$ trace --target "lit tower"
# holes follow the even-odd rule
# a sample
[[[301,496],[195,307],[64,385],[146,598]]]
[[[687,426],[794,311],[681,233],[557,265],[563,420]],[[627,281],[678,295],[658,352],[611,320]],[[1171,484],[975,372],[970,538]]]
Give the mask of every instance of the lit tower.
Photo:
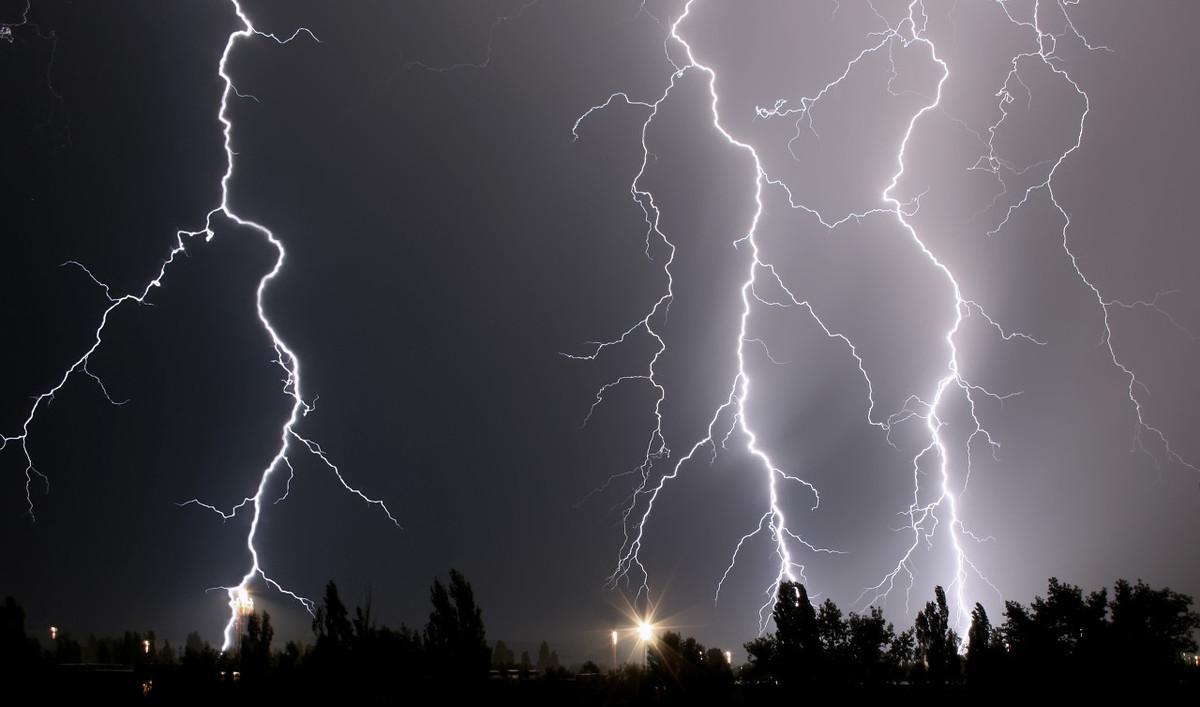
[[[240,637],[244,631],[246,618],[254,613],[254,603],[252,598],[244,587],[238,587],[233,602],[236,615],[236,620],[234,626],[233,637]]]

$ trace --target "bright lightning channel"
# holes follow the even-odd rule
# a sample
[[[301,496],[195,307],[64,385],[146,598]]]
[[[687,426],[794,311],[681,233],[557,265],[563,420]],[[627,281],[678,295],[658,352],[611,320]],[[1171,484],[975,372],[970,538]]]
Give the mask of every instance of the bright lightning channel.
[[[349,483],[318,443],[300,433],[296,428],[301,419],[316,408],[302,394],[300,360],[276,330],[265,310],[263,299],[268,286],[282,270],[286,255],[282,241],[266,226],[239,215],[230,204],[230,183],[234,175],[233,123],[228,114],[230,97],[245,98],[250,96],[238,92],[228,70],[228,61],[239,40],[260,37],[284,45],[303,35],[315,41],[321,41],[308,29],[302,26],[286,37],[256,29],[237,0],[229,0],[241,26],[228,36],[216,71],[223,85],[217,120],[221,124],[226,164],[220,183],[220,203],[206,214],[203,227],[195,231],[178,230],[175,244],[153,278],[138,292],[114,296],[109,287],[84,266],[72,260],[65,264],[79,268],[104,291],[109,303],[101,315],[90,345],[61,376],[55,385],[35,398],[19,434],[0,436],[0,451],[11,443],[19,446],[25,461],[25,489],[28,512],[35,519],[31,488],[35,476],[42,481],[49,492],[49,478],[35,467],[29,447],[30,429],[41,409],[48,405],[73,375],[81,373],[92,379],[110,403],[121,405],[109,395],[100,378],[88,368],[90,358],[100,347],[111,314],[130,303],[146,304],[152,291],[161,286],[169,268],[195,237],[203,235],[205,243],[215,237],[214,218],[220,216],[263,237],[278,252],[273,267],[259,280],[255,300],[258,319],[271,340],[276,363],[282,371],[283,392],[293,400],[289,415],[280,428],[279,445],[273,457],[260,473],[254,493],[227,510],[195,498],[182,502],[180,506],[195,505],[211,511],[228,520],[250,505],[253,514],[245,543],[251,559],[250,567],[236,585],[216,588],[227,591],[230,616],[224,628],[222,650],[228,650],[237,638],[234,634],[241,599],[246,596],[251,583],[257,579],[298,602],[311,614],[315,609],[313,601],[286,588],[265,571],[255,542],[266,500],[266,492],[274,472],[284,465],[289,469],[289,476],[284,494],[273,502],[283,501],[290,491],[292,465],[288,453],[297,448],[313,455],[328,468],[344,489],[368,504],[378,507],[397,528],[399,523],[382,500],[371,498]]]

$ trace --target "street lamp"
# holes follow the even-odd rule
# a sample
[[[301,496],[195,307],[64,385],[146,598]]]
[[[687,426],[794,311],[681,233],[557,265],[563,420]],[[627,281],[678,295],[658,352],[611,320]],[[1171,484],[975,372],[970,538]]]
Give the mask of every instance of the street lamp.
[[[654,626],[644,620],[639,622],[637,629],[639,640],[643,642],[651,642],[654,637]]]
[[[50,638],[52,641],[57,639],[58,630],[56,626],[50,626],[49,628]]]
[[[647,620],[643,619],[638,622],[636,629],[638,639],[643,648],[643,667],[646,667],[648,663],[648,653],[650,644],[653,642],[655,633],[655,626]]]

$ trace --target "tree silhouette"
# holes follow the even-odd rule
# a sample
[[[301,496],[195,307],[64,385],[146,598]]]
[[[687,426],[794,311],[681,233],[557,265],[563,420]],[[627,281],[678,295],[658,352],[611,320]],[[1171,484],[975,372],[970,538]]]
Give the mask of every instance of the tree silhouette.
[[[744,644],[744,648],[748,657],[748,662],[743,671],[742,677],[752,683],[765,683],[777,680],[776,675],[782,667],[778,652],[778,646],[777,633],[770,636],[760,636]]]
[[[1029,680],[1044,682],[1051,679],[1080,678],[1096,667],[1105,657],[1105,643],[1107,599],[1106,591],[1102,589],[1085,595],[1079,587],[1050,578],[1047,595],[1036,597],[1028,608],[1016,602],[1006,602],[1004,636],[1008,646],[1008,659],[1015,664],[1015,669]]]
[[[353,629],[348,617],[348,611],[340,598],[336,584],[331,580],[327,585],[321,606],[317,610],[313,620],[313,629],[317,639],[317,650],[330,654],[337,654],[347,649],[353,636]]]
[[[816,675],[821,683],[842,683],[849,679],[849,632],[841,611],[832,600],[826,599],[819,608],[816,620],[818,637],[821,648],[819,660],[816,666],[819,670]]]
[[[898,680],[908,676],[914,668],[916,651],[915,630],[910,628],[895,635],[888,647],[886,657],[888,669]]]
[[[866,614],[850,613],[847,622],[848,635],[846,653],[853,681],[859,684],[877,685],[887,679],[892,671],[888,663],[888,652],[896,638],[892,625],[884,620],[881,608],[871,606]]]
[[[53,642],[53,646],[54,660],[60,664],[74,663],[78,663],[82,661],[83,651],[82,646],[73,638],[69,632],[63,631],[59,631],[57,637]]]
[[[1200,615],[1191,610],[1192,598],[1168,589],[1154,590],[1139,580],[1134,586],[1121,579],[1116,583],[1111,604],[1111,655],[1126,675],[1140,675],[1147,678],[1160,678],[1177,670],[1183,652],[1196,652],[1195,632],[1200,629]]]
[[[187,683],[193,686],[206,684],[215,680],[217,676],[218,654],[216,650],[201,638],[197,632],[187,634],[181,665],[182,673]]]
[[[810,600],[805,586],[798,582],[780,582],[773,617],[776,626],[774,654],[774,663],[770,668],[781,682],[801,682],[818,672],[823,658],[821,632],[817,619],[817,613]]]
[[[0,609],[0,670],[0,674],[8,673],[14,676],[18,676],[38,664],[38,650],[36,642],[25,634],[25,611],[10,595]]]
[[[161,665],[171,666],[177,664],[177,656],[176,651],[169,641],[165,640],[159,648],[156,655],[156,662]]]
[[[939,585],[935,589],[935,602],[927,602],[924,609],[918,613],[914,625],[917,650],[921,658],[925,679],[932,684],[943,684],[957,675],[959,662],[957,653],[959,638],[949,625],[949,611],[944,589]]]
[[[271,664],[271,657],[270,648],[274,633],[270,620],[270,614],[264,611],[261,616],[257,612],[251,614],[246,620],[246,630],[240,641],[239,664],[242,678],[254,681],[262,679],[267,673]]]
[[[557,655],[551,650],[547,641],[543,640],[539,646],[536,666],[539,670],[544,671],[550,668],[558,667]]]
[[[1085,684],[1123,682],[1168,682],[1176,679],[1182,666],[1182,653],[1197,649],[1193,633],[1200,627],[1200,617],[1191,608],[1192,598],[1167,589],[1155,590],[1140,581],[1134,586],[1123,580],[1116,582],[1111,602],[1103,589],[1085,595],[1078,587],[1050,578],[1046,597],[1037,596],[1028,607],[1016,602],[1006,602],[1006,621],[1001,631],[1007,650],[1005,654],[1005,672],[1024,682]]]
[[[977,602],[971,614],[972,620],[969,630],[965,669],[968,682],[975,684],[992,683],[1000,661],[1003,657],[1004,649],[1000,633],[993,628],[985,608]]]
[[[723,652],[718,648],[707,649],[693,637],[685,637],[675,631],[666,631],[649,645],[647,659],[649,679],[656,688],[663,691],[670,697],[686,698],[704,703],[716,701],[732,683],[732,673]]]
[[[481,610],[476,604],[471,586],[460,573],[451,568],[448,587],[435,578],[429,594],[433,605],[425,630],[424,644],[434,672],[440,675],[467,678],[478,678],[486,676],[490,658],[490,651],[487,645]]]
[[[498,640],[493,648],[491,663],[493,668],[502,669],[509,668],[515,664],[515,654],[507,645],[503,640]]]

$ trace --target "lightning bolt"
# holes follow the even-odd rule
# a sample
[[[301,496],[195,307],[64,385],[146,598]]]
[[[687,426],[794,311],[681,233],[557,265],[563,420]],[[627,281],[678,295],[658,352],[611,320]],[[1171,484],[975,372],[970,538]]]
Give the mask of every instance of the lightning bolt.
[[[827,228],[886,212],[878,208],[828,221],[816,210],[796,202],[787,186],[767,174],[756,148],[732,135],[722,124],[716,70],[698,60],[680,29],[690,15],[695,0],[689,0],[670,26],[663,50],[674,69],[662,93],[655,100],[635,100],[622,91],[611,94],[606,100],[585,110],[571,129],[577,140],[581,125],[594,114],[618,103],[645,111],[646,116],[641,126],[642,162],[630,185],[631,197],[643,212],[647,258],[655,241],[668,250],[662,270],[667,285],[641,319],[612,339],[593,343],[587,352],[563,355],[576,360],[592,360],[641,332],[652,338],[657,346],[643,373],[618,377],[598,389],[588,417],[614,387],[639,380],[655,391],[654,415],[656,423],[649,433],[644,454],[636,471],[641,478],[622,514],[623,538],[615,567],[607,582],[612,588],[635,573],[638,579],[635,601],[650,596],[649,573],[640,558],[646,529],[659,494],[701,450],[709,449],[711,461],[736,433],[743,442],[744,449],[756,462],[765,481],[767,504],[755,527],[735,544],[728,567],[716,585],[715,600],[746,542],[765,531],[771,538],[779,570],[765,591],[766,600],[759,611],[760,629],[764,628],[780,581],[805,579],[805,565],[797,558],[799,551],[839,555],[842,551],[815,545],[792,528],[779,498],[780,484],[796,484],[812,495],[814,511],[820,506],[820,492],[811,482],[780,467],[759,443],[748,412],[752,381],[747,369],[747,343],[761,347],[768,360],[775,361],[763,341],[747,335],[754,305],[803,308],[829,337],[842,340],[856,361],[865,381],[869,403],[868,422],[883,427],[887,423],[870,418],[874,409],[873,386],[855,346],[847,337],[827,327],[809,302],[798,299],[783,281],[773,265],[764,258],[756,240],[758,224],[764,212],[764,190],[776,186],[786,193],[790,205],[816,216]],[[712,413],[704,435],[692,442],[683,454],[674,458],[663,432],[663,406],[667,391],[658,379],[657,366],[667,347],[660,330],[675,294],[673,269],[676,246],[660,226],[660,212],[652,192],[641,185],[652,154],[646,136],[663,102],[670,97],[680,81],[691,71],[706,76],[712,126],[724,141],[746,155],[754,167],[753,212],[748,229],[733,244],[749,253],[749,265],[739,290],[741,309],[738,332],[730,345],[736,350],[737,369],[730,382],[728,396]],[[761,277],[787,295],[783,301],[768,300],[759,292]],[[670,47],[678,47],[685,61],[675,62]],[[716,435],[723,419],[729,422],[722,437]],[[666,471],[655,474],[655,464],[666,464]]]
[[[949,68],[926,33],[928,20],[922,1],[916,0],[908,5],[907,14],[896,27],[886,32],[906,46],[920,44],[940,71],[934,98],[910,117],[896,157],[897,168],[881,198],[892,206],[896,219],[920,251],[950,284],[954,299],[952,324],[943,336],[948,352],[946,374],[938,380],[931,401],[912,395],[900,411],[892,416],[890,425],[917,418],[924,421],[929,441],[912,459],[913,501],[905,512],[912,541],[893,568],[877,585],[865,589],[855,603],[861,603],[870,595],[869,604],[880,601],[890,595],[901,572],[907,575],[906,612],[915,577],[911,564],[915,552],[923,541],[930,547],[941,523],[940,510],[948,516],[947,530],[954,563],[954,571],[950,587],[956,599],[957,624],[962,632],[967,614],[966,586],[969,569],[991,587],[996,588],[971,560],[964,549],[964,537],[979,538],[966,528],[959,511],[959,497],[966,489],[971,471],[971,450],[976,439],[982,437],[995,455],[999,445],[983,425],[977,413],[977,396],[983,395],[1001,402],[1014,394],[997,394],[967,380],[962,373],[957,338],[965,319],[975,311],[1006,340],[1021,338],[1036,344],[1044,343],[1024,333],[1006,331],[988,315],[979,304],[964,297],[960,284],[948,266],[934,254],[922,239],[895,194],[898,184],[904,175],[907,150],[913,131],[923,116],[940,108],[944,85],[950,76]],[[951,465],[951,453],[943,436],[946,421],[941,411],[948,392],[960,392],[968,404],[970,432],[965,442],[967,464],[962,482],[957,484]],[[936,458],[938,487],[932,501],[921,503],[921,462],[928,457]],[[804,104],[805,115],[811,120],[810,104]]]
[[[252,517],[245,541],[251,564],[236,585],[213,588],[226,591],[231,615],[223,630],[223,651],[233,646],[239,599],[246,596],[251,583],[257,579],[299,603],[311,615],[315,609],[313,601],[285,587],[266,572],[255,540],[268,499],[266,495],[274,474],[283,466],[289,471],[285,492],[274,503],[284,500],[290,491],[293,469],[289,453],[302,450],[316,457],[328,469],[343,488],[369,505],[377,506],[396,527],[400,525],[383,501],[371,497],[349,483],[320,445],[297,430],[300,420],[315,410],[315,397],[311,403],[303,395],[300,359],[279,334],[265,310],[264,295],[283,267],[287,254],[283,243],[268,227],[240,215],[230,204],[230,184],[234,176],[233,123],[228,113],[231,97],[256,99],[238,91],[228,69],[228,60],[239,41],[258,37],[284,45],[303,35],[316,42],[321,41],[307,28],[301,27],[285,38],[256,28],[237,0],[229,0],[241,27],[229,33],[216,69],[223,87],[216,119],[221,126],[226,163],[220,182],[220,202],[206,214],[201,229],[177,231],[174,245],[153,276],[141,290],[115,297],[109,286],[75,260],[64,264],[81,269],[104,293],[108,301],[93,332],[90,344],[49,389],[35,397],[19,433],[0,437],[0,451],[12,444],[19,448],[24,458],[26,503],[31,518],[35,518],[31,486],[36,476],[49,492],[49,478],[36,468],[29,446],[30,431],[39,414],[74,375],[84,374],[93,380],[109,403],[122,404],[110,396],[101,379],[87,367],[92,355],[100,348],[111,314],[132,304],[147,305],[154,290],[161,287],[169,269],[194,239],[202,235],[206,243],[216,236],[216,219],[220,218],[247,229],[266,240],[276,252],[275,264],[257,283],[255,303],[258,320],[270,339],[282,378],[282,392],[293,401],[288,415],[279,429],[279,445],[273,457],[259,473],[255,491],[227,510],[194,498],[176,505],[204,507],[227,521],[248,507]]]
[[[1129,399],[1136,415],[1135,449],[1146,450],[1143,440],[1149,434],[1171,460],[1193,470],[1198,469],[1178,453],[1161,430],[1147,421],[1137,391],[1143,384],[1117,354],[1108,317],[1113,308],[1152,308],[1191,339],[1196,337],[1159,305],[1169,291],[1133,303],[1105,298],[1083,271],[1068,241],[1069,215],[1054,193],[1053,178],[1060,165],[1081,145],[1090,104],[1086,93],[1061,64],[1054,52],[1060,38],[1074,38],[1090,51],[1111,51],[1088,40],[1077,28],[1069,11],[1079,0],[1054,0],[1065,25],[1058,35],[1042,30],[1041,0],[1035,0],[1032,20],[1017,20],[1004,0],[995,0],[1009,21],[1034,33],[1037,49],[1016,54],[999,93],[999,117],[987,130],[987,139],[947,112],[942,104],[943,89],[952,72],[928,32],[928,17],[923,0],[910,0],[901,19],[893,23],[867,1],[884,28],[868,35],[869,43],[849,59],[841,72],[812,95],[755,109],[759,119],[791,119],[796,129],[786,146],[795,160],[794,144],[808,134],[818,138],[813,110],[855,72],[866,57],[885,52],[891,69],[887,91],[897,97],[895,48],[922,50],[938,73],[936,89],[909,118],[893,159],[896,168],[881,195],[883,205],[845,214],[827,214],[798,200],[786,183],[768,174],[755,147],[731,134],[722,124],[716,69],[699,61],[681,30],[697,0],[688,0],[669,28],[663,48],[673,70],[661,95],[645,101],[617,91],[582,113],[571,129],[578,141],[581,125],[595,114],[617,105],[641,111],[642,162],[630,185],[631,198],[644,213],[646,257],[658,243],[667,249],[662,271],[666,287],[641,318],[617,336],[590,344],[583,353],[563,354],[575,360],[593,360],[636,337],[649,336],[656,346],[642,372],[617,377],[599,388],[584,423],[613,388],[632,382],[649,386],[655,395],[654,418],[642,459],[636,469],[613,475],[589,497],[624,476],[637,475],[636,485],[622,513],[623,538],[608,586],[637,583],[635,601],[650,594],[648,571],[639,558],[655,503],[662,489],[706,448],[711,462],[735,435],[757,464],[765,480],[766,506],[755,527],[738,539],[725,572],[716,583],[715,600],[747,542],[765,532],[772,540],[779,567],[765,590],[766,601],[759,609],[759,629],[764,631],[781,581],[806,580],[799,553],[840,553],[811,543],[793,529],[779,499],[780,484],[795,483],[811,492],[814,512],[821,502],[815,485],[780,468],[760,444],[748,411],[752,382],[747,367],[747,344],[756,345],[770,362],[777,363],[763,339],[748,335],[750,319],[757,307],[796,307],[818,324],[826,336],[841,341],[864,380],[867,423],[883,431],[893,448],[892,430],[910,421],[921,423],[926,441],[911,459],[912,503],[902,512],[911,541],[879,583],[863,590],[856,604],[885,601],[904,577],[906,610],[915,580],[914,555],[923,544],[931,548],[940,529],[947,538],[954,570],[949,586],[956,605],[956,624],[964,636],[969,620],[968,579],[973,575],[999,595],[1000,591],[968,556],[967,542],[992,542],[968,529],[958,502],[971,477],[973,449],[983,442],[995,458],[1000,447],[979,416],[978,402],[985,398],[1000,404],[1021,393],[997,393],[971,381],[964,373],[957,340],[969,318],[976,317],[1001,340],[1045,347],[1046,341],[1001,325],[975,300],[966,295],[956,275],[926,243],[914,222],[922,194],[904,202],[898,195],[914,130],[929,114],[937,112],[976,135],[987,151],[970,169],[993,173],[1001,189],[982,213],[990,212],[1009,193],[1004,174],[1019,176],[1046,168],[1045,178],[1028,187],[990,234],[998,233],[1018,209],[1043,190],[1062,218],[1061,243],[1080,281],[1092,292],[1104,315],[1103,341],[1114,366],[1127,378]],[[662,409],[667,394],[656,369],[667,347],[660,329],[675,295],[672,270],[677,247],[660,227],[660,213],[652,192],[641,184],[652,154],[646,136],[664,102],[689,71],[706,76],[712,125],[721,139],[744,154],[754,166],[754,211],[747,230],[733,245],[749,252],[750,263],[740,289],[741,317],[729,345],[736,348],[737,364],[726,399],[712,412],[706,431],[676,457],[664,438]],[[948,308],[954,317],[942,336],[946,352],[944,372],[927,395],[910,395],[899,410],[883,417],[877,414],[872,381],[854,341],[827,325],[811,303],[797,297],[759,247],[756,237],[767,190],[777,190],[791,208],[805,213],[830,232],[847,223],[872,218],[892,218],[950,287],[953,299]],[[1006,118],[1012,83],[1026,88],[1019,67],[1023,61],[1039,61],[1069,85],[1084,102],[1075,142],[1059,155],[1019,169],[996,153],[994,138]],[[966,403],[966,439],[957,451],[946,438],[947,402],[956,397]],[[921,479],[932,464],[935,488],[925,489]],[[956,452],[966,456],[962,470],[951,462]]]

